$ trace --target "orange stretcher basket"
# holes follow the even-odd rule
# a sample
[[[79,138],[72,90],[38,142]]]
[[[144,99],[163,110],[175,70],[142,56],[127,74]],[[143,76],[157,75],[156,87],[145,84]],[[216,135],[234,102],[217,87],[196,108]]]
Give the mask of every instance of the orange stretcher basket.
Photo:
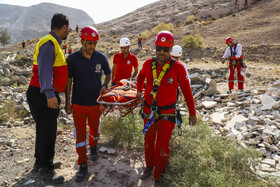
[[[136,98],[137,92],[136,87],[136,83],[132,81],[124,80],[120,80],[122,81],[117,82],[117,85],[108,89],[107,88],[106,94],[100,96],[97,100],[101,107],[101,110],[104,116],[105,116],[109,113],[114,111],[117,110],[120,112],[122,118],[134,110],[140,103]]]

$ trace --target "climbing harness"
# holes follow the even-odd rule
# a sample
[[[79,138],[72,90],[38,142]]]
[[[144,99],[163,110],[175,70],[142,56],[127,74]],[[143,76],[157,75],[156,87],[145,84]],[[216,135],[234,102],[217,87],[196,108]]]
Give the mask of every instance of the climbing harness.
[[[165,64],[162,69],[162,70],[159,74],[159,76],[157,76],[157,70],[156,59],[155,56],[152,60],[151,66],[153,75],[153,89],[150,93],[153,99],[151,107],[150,105],[148,105],[144,100],[144,105],[145,105],[150,108],[151,112],[150,114],[145,114],[142,106],[142,116],[143,118],[147,118],[149,119],[145,126],[143,130],[143,134],[146,134],[147,131],[150,126],[154,121],[163,120],[169,120],[174,123],[176,123],[176,115],[174,114],[161,114],[160,112],[161,110],[165,110],[175,108],[175,103],[171,105],[160,107],[158,107],[156,99],[158,91],[158,89],[162,80],[169,70],[173,64],[176,60],[175,59],[171,59],[170,64],[166,63]],[[181,127],[181,122],[180,125]]]

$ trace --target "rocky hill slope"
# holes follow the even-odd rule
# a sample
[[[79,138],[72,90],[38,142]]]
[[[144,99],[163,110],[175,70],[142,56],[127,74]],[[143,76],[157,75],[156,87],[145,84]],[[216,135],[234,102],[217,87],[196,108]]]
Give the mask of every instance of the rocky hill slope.
[[[85,12],[81,10],[73,8],[58,5],[49,3],[42,3],[40,4],[27,7],[16,6],[12,5],[0,4],[0,27],[6,27],[9,32],[11,37],[12,43],[16,43],[22,41],[23,39],[26,40],[41,36],[47,33],[50,29],[51,19],[54,13],[58,12],[63,13],[69,17],[70,26],[73,30],[75,28],[76,24],[80,26],[91,25],[95,23],[90,16]]]
[[[279,0],[248,0],[249,7],[244,7],[241,0],[235,6],[235,0],[212,0],[214,1],[202,0],[197,1],[189,0],[164,0],[153,3],[121,17],[107,22],[102,23],[97,25],[101,33],[105,33],[114,38],[119,38],[123,36],[128,37],[135,40],[140,32],[141,34],[145,29],[150,30],[161,22],[168,23],[172,23],[174,26],[175,43],[178,45],[183,45],[182,38],[188,34],[199,34],[204,39],[205,47],[203,50],[194,50],[183,48],[187,55],[183,54],[183,59],[202,58],[209,58],[216,61],[220,59],[226,47],[224,43],[225,38],[229,36],[233,37],[235,41],[240,43],[243,47],[245,59],[256,61],[266,60],[270,62],[279,63],[280,37],[279,39],[280,29],[280,12],[279,14],[280,5]],[[154,36],[144,42],[144,47],[153,48]],[[195,16],[195,22],[188,24],[183,24],[189,16]]]

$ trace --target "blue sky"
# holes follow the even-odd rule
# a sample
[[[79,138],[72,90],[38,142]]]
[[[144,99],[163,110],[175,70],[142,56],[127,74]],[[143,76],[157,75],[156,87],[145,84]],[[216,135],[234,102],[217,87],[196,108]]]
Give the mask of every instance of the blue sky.
[[[101,22],[110,20],[121,16],[133,11],[146,5],[158,1],[156,0],[97,0],[99,1],[93,0],[0,0],[0,4],[9,4],[13,5],[26,6],[26,7],[44,2],[48,2],[79,9],[84,10],[88,15],[92,17],[96,24],[97,23],[101,23]]]

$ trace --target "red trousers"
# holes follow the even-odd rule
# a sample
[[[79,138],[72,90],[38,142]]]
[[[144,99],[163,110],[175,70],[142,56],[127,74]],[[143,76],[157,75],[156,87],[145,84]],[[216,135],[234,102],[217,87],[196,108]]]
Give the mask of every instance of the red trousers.
[[[234,89],[234,74],[236,68],[237,70],[238,86],[238,90],[242,90],[244,85],[244,74],[242,70],[243,70],[243,66],[241,65],[233,66],[230,62],[229,66],[230,64],[229,68],[230,72],[228,80],[229,91],[230,90]]]
[[[76,130],[76,150],[79,157],[78,160],[78,165],[79,165],[84,162],[87,162],[88,158],[87,157],[86,139],[87,133],[87,124],[88,122],[89,130],[89,143],[90,147],[97,145],[100,133],[100,127],[99,129],[101,111],[99,105],[91,106],[84,106],[73,104],[72,109],[73,107],[73,117]]]
[[[144,140],[145,159],[147,168],[148,167],[154,167],[154,176],[153,176],[155,180],[160,179],[160,178],[165,171],[166,168],[168,164],[170,150],[169,143],[173,129],[174,129],[175,124],[168,120],[160,120],[156,122],[155,122],[151,125],[146,133]],[[148,120],[149,119],[144,119],[144,124],[145,126]]]

